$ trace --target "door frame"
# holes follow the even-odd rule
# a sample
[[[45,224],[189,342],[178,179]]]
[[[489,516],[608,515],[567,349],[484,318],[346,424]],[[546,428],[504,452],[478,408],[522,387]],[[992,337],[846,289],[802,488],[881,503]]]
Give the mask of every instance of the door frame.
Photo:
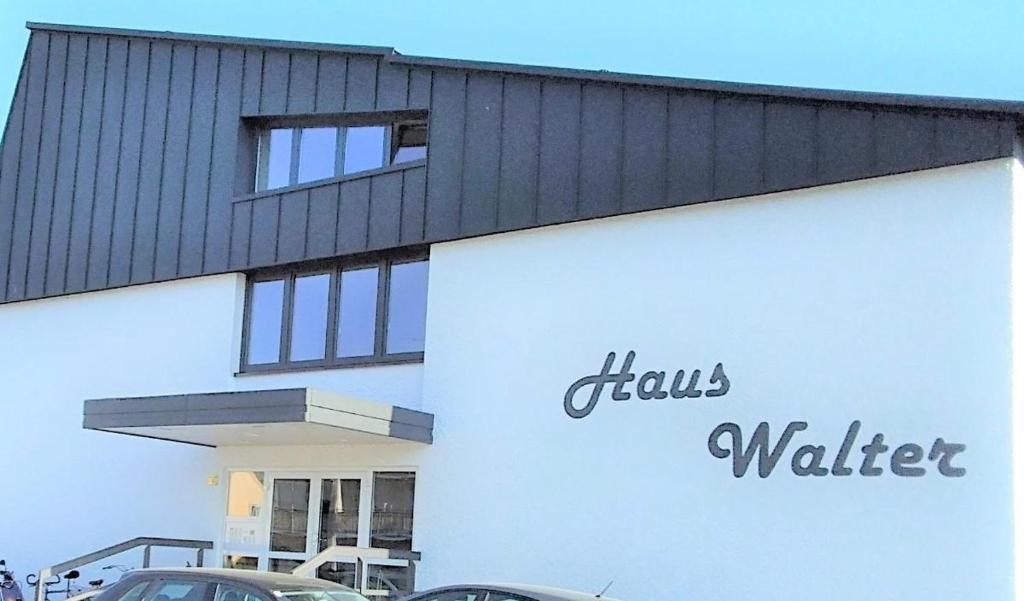
[[[374,471],[395,471],[399,470],[347,469],[306,470],[233,468],[226,471],[225,506],[222,512],[225,516],[230,483],[230,473],[238,471],[263,472],[264,497],[261,513],[257,522],[261,538],[255,546],[241,545],[231,545],[227,543],[226,526],[221,528],[219,558],[229,555],[255,556],[258,562],[257,569],[269,572],[271,559],[289,559],[304,562],[319,552],[320,506],[322,491],[322,480],[329,479],[360,480],[360,496],[358,514],[357,546],[369,547],[372,513],[372,497],[373,475]],[[276,480],[296,480],[309,480],[310,488],[307,508],[306,547],[305,552],[270,551],[270,545],[273,493]]]

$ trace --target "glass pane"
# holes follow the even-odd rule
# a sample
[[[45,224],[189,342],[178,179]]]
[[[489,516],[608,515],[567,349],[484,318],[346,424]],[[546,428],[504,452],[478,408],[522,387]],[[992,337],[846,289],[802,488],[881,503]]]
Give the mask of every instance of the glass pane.
[[[269,571],[281,573],[291,573],[293,569],[304,563],[304,561],[291,559],[271,558],[269,561]]]
[[[228,510],[227,516],[232,517],[259,517],[264,499],[264,484],[262,472],[238,471],[229,473]]]
[[[373,512],[371,525],[370,542],[371,547],[412,551],[412,541],[415,474],[411,472],[379,472],[374,474],[373,495]]]
[[[337,128],[305,128],[301,130],[299,155],[298,178],[299,183],[332,177],[335,175],[337,136]]]
[[[276,479],[274,484],[270,544],[270,551],[291,552],[305,552],[308,518],[308,508],[311,482],[307,479]]]
[[[224,568],[237,569],[254,570],[258,569],[258,561],[257,557],[236,555],[224,556],[223,566]]]
[[[295,278],[290,354],[290,360],[295,361],[321,359],[325,357],[328,310],[328,301],[330,286],[330,274],[320,274],[318,275],[299,277]]]
[[[268,140],[267,156],[262,159],[266,172],[266,188],[271,189],[290,185],[290,175],[293,129],[272,129],[268,138],[263,138]]]
[[[328,562],[321,566],[317,571],[317,577],[350,587],[355,588],[355,564],[346,562]]]
[[[280,345],[284,291],[284,280],[272,280],[274,281],[257,282],[252,285],[247,362],[252,365],[278,362],[280,358]]]
[[[389,598],[397,598],[412,592],[409,586],[409,574],[408,567],[404,566],[381,565],[371,564],[367,566],[367,589],[371,591],[386,591]]]
[[[320,527],[318,551],[322,551],[331,545],[354,546],[358,545],[358,524],[361,481],[357,479],[323,479],[321,489]]]
[[[383,167],[384,153],[385,127],[381,126],[373,126],[371,127],[358,127],[348,128],[346,132],[346,142],[344,158],[344,173],[346,174]]]
[[[396,164],[418,160],[425,159],[427,155],[427,146],[404,146],[397,149],[393,162]]]
[[[263,601],[261,597],[249,591],[227,584],[218,584],[214,601]],[[256,569],[254,567],[244,569]]]
[[[117,601],[138,601],[148,587],[151,582],[150,580],[146,580],[139,583],[132,587],[117,599]]]
[[[389,288],[387,336],[386,349],[388,353],[421,352],[424,348],[427,297],[428,261],[418,261],[410,263],[396,264],[392,266]]]
[[[376,311],[379,268],[374,267],[342,272],[340,285],[337,357],[352,357],[373,355],[376,324]]]
[[[149,596],[150,598],[162,601],[176,601],[180,600],[193,601],[198,601],[202,599],[202,594],[207,584],[200,582],[187,582],[183,581],[177,582],[168,581],[160,584],[157,590]]]

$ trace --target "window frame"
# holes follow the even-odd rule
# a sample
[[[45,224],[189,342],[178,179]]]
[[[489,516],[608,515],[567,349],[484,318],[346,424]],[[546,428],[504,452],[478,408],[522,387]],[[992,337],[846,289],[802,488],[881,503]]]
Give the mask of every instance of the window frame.
[[[355,123],[344,120],[328,119],[297,123],[291,122],[276,123],[271,121],[261,125],[255,130],[255,169],[252,192],[257,194],[275,191],[302,185],[344,177],[349,177],[382,168],[425,160],[395,162],[394,158],[399,147],[398,130],[402,126],[421,125],[426,132],[425,148],[429,149],[429,120],[425,117],[394,120],[372,121]],[[302,134],[305,129],[331,128],[335,129],[335,147],[334,174],[330,177],[302,182],[298,181],[301,152]],[[380,127],[385,129],[381,151],[381,165],[377,168],[346,173],[344,169],[348,130],[366,127]],[[291,145],[289,151],[289,176],[287,184],[272,188],[267,188],[268,178],[270,139],[272,130],[291,130]]]
[[[247,275],[245,291],[239,369],[236,375],[411,363],[421,363],[424,359],[424,351],[393,353],[386,353],[391,268],[395,265],[427,260],[429,269],[429,254],[425,251],[409,251],[400,253],[377,254],[344,261],[320,262],[257,272]],[[373,267],[378,268],[373,354],[353,357],[337,357],[339,306],[342,272]],[[297,277],[330,273],[330,281],[324,358],[294,361],[290,360],[295,281]],[[275,363],[249,364],[249,347],[252,323],[252,297],[254,285],[261,282],[283,280],[284,285],[278,359]]]

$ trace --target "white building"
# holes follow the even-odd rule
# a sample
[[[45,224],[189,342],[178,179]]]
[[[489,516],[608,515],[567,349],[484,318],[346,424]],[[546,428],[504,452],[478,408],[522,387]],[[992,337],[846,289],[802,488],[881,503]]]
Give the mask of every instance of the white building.
[[[333,544],[417,552],[415,588],[462,581],[527,581],[609,593],[627,599],[1024,599],[1021,588],[1020,357],[1022,171],[1014,151],[1021,104],[786,89],[404,57],[390,50],[30,24],[33,32],[4,138],[0,176],[0,246],[4,477],[0,553],[22,574],[140,535],[212,541],[205,563],[288,571]],[[409,575],[371,558],[365,585]],[[352,566],[328,563],[321,575],[351,579]],[[139,566],[138,553],[116,560]]]

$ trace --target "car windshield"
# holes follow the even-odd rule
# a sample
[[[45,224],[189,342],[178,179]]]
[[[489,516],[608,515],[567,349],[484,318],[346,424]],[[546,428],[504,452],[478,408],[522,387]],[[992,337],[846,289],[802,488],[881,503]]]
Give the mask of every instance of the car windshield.
[[[344,588],[333,588],[331,589],[312,589],[290,590],[275,591],[278,597],[290,601],[368,601],[368,599],[359,593],[353,590]]]

